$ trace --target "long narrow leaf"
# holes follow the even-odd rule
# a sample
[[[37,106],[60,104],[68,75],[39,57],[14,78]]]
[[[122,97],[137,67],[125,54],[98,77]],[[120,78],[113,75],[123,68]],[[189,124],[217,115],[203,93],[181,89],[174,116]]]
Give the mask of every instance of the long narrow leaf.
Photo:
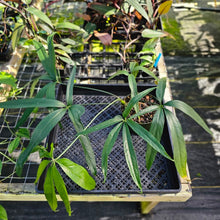
[[[67,105],[72,105],[73,103],[73,92],[74,80],[76,72],[76,67],[74,64],[72,71],[70,75],[70,78],[69,78],[66,90],[66,99]]]
[[[15,49],[15,48],[21,37],[21,34],[25,26],[26,25],[24,25],[20,23],[15,23],[15,24],[13,32],[11,39],[12,43],[12,47],[14,51]]]
[[[24,99],[12,100],[0,103],[0,108],[10,109],[25,108],[32,108],[39,107],[43,108],[52,107],[57,107],[57,108],[61,107],[65,107],[65,104],[60,101],[56,100],[49,99],[43,98],[33,98],[29,99]]]
[[[104,183],[106,180],[107,173],[108,161],[108,157],[111,152],[112,149],[118,136],[122,126],[122,123],[117,124],[113,129],[112,129],[107,138],[104,145],[102,153],[102,170],[104,177]]]
[[[64,115],[66,111],[66,109],[60,109],[53,112],[52,112],[43,119],[41,121],[36,127],[33,133],[30,141],[27,147],[20,155],[17,161],[16,166],[16,173],[20,176],[22,172],[22,169],[23,165],[32,151],[34,147],[38,145],[50,132],[54,127],[61,119]]]
[[[165,91],[166,85],[166,78],[161,78],[159,81],[156,91],[156,96],[159,102],[162,103]]]
[[[103,122],[99,124],[92,127],[88,128],[82,132],[79,133],[79,135],[84,135],[95,132],[96,131],[109,127],[123,121],[123,118],[119,115],[118,115],[113,118]]]
[[[89,190],[90,190],[94,189],[96,184],[94,179],[90,176],[86,169],[79,165],[66,158],[62,158],[58,160],[57,161],[57,162],[62,169],[66,174],[68,176],[77,184],[84,189]]]
[[[138,166],[136,155],[134,149],[130,132],[128,127],[127,124],[124,123],[122,132],[123,138],[123,143],[125,156],[128,167],[133,180],[140,190],[142,191],[142,189],[140,177],[140,172]]]
[[[56,82],[52,82],[54,83],[51,83],[46,92],[46,97],[47,99],[51,99],[55,100],[56,98]]]
[[[131,98],[135,97],[138,93],[137,89],[137,85],[134,75],[130,74],[129,73],[128,79],[129,85],[131,92]],[[137,102],[134,106],[135,112],[138,113],[139,109],[138,103]]]
[[[63,23],[59,23],[56,25],[56,29],[70,29],[75,31],[84,32],[86,31],[79,26],[75,24],[68,22],[61,22]]]
[[[52,174],[54,183],[58,193],[59,193],[60,196],[63,201],[67,212],[70,217],[71,215],[71,208],[68,196],[67,190],[64,182],[62,177],[57,169],[55,165],[52,168]]]
[[[28,12],[34,15],[43,21],[47,24],[52,28],[53,28],[53,25],[47,15],[38,9],[33,7],[30,7],[26,9]]]
[[[158,77],[151,71],[147,68],[142,66],[137,66],[137,68],[136,66],[134,70],[137,71],[142,71],[146,73],[150,76],[152,77],[157,81],[158,81]]]
[[[173,113],[166,109],[164,109],[164,110],[167,120],[170,130],[172,141],[173,146],[174,160],[177,170],[179,173],[181,177],[186,178],[187,176],[186,167],[187,159],[187,155],[185,143],[181,125],[176,117]]]
[[[79,139],[84,151],[85,156],[87,164],[88,164],[89,168],[94,175],[96,175],[96,166],[95,155],[88,136],[86,135],[80,135]],[[68,111],[69,116],[77,132],[78,133],[84,130],[84,127],[82,123],[80,118],[81,116],[84,112],[85,111],[83,106],[79,105],[73,105]]]
[[[124,111],[122,115],[123,115],[124,118],[126,118],[129,114],[134,105],[142,98],[148,94],[156,88],[157,87],[152,87],[154,88],[150,88],[145,90],[141,92],[130,100]]]
[[[150,129],[150,133],[159,141],[160,141],[163,133],[164,125],[165,120],[164,115],[162,108],[159,108],[154,115],[152,123]],[[146,166],[149,171],[154,161],[155,157],[157,153],[157,151],[149,144],[147,144],[146,157]]]
[[[49,167],[47,171],[46,177],[44,183],[44,193],[46,198],[48,202],[48,203],[53,211],[56,211],[57,207],[57,200],[55,192],[54,181],[53,183],[52,167]]]
[[[204,121],[198,114],[194,109],[185,103],[179,100],[172,100],[170,101],[166,103],[165,102],[165,106],[171,106],[178,109],[190,117],[196,122],[207,132],[212,135],[212,133],[210,129],[208,127]]]
[[[149,144],[158,152],[165,157],[171,160],[173,159],[167,154],[167,153],[164,148],[156,138],[148,131],[140,125],[133,121],[129,119],[127,121],[128,126],[137,134]]]
[[[128,71],[124,70],[120,70],[118,71],[110,77],[107,79],[110,80],[117,76],[122,75],[129,76],[129,75]]]
[[[48,165],[51,161],[49,160],[43,160],[40,164],[37,171],[37,175],[36,178],[35,183],[37,183],[42,174]]]

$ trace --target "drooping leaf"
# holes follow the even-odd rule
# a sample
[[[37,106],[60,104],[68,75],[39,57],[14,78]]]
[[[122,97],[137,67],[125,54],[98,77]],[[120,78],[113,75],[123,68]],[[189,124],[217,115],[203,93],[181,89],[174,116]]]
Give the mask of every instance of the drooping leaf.
[[[3,220],[8,220],[7,213],[3,206],[1,204],[0,207],[0,219]]]
[[[127,0],[127,2],[137,10],[151,25],[151,21],[147,13],[137,0]]]
[[[212,133],[210,129],[208,127],[204,121],[198,114],[194,109],[187,104],[179,100],[171,100],[164,104],[166,106],[171,106],[178,109],[190,117],[196,122],[207,132],[212,135]]]
[[[150,133],[159,141],[160,141],[163,133],[164,125],[165,120],[164,115],[162,108],[159,108],[154,115],[150,129]],[[149,171],[155,159],[157,152],[150,144],[147,144],[146,157],[146,166]]]
[[[29,99],[24,99],[12,100],[0,103],[0,108],[4,108],[6,109],[11,108],[9,109],[26,108],[34,108],[39,107],[43,108],[52,107],[57,107],[57,108],[61,107],[65,107],[65,104],[60,101],[51,99],[41,98],[33,98]]]
[[[158,152],[162,155],[170,160],[172,160],[173,159],[169,156],[164,148],[156,138],[148,131],[140,125],[137,123],[129,119],[127,121],[128,126],[137,134],[149,144]]]
[[[113,129],[112,129],[107,138],[104,145],[102,153],[102,170],[104,177],[104,183],[106,180],[107,173],[108,161],[108,157],[111,152],[112,149],[118,136],[122,126],[122,123],[117,124]]]
[[[52,174],[54,183],[58,193],[59,193],[60,196],[63,201],[67,212],[70,217],[71,215],[71,208],[68,196],[67,190],[64,182],[62,177],[57,169],[55,165],[52,168]]]
[[[38,168],[36,178],[35,183],[37,183],[39,179],[48,165],[51,161],[52,160],[45,160],[41,161],[41,162]]]
[[[143,91],[139,93],[134,97],[130,100],[123,113],[124,114],[122,114],[125,119],[129,114],[131,110],[138,101],[145,96],[155,89],[157,87],[152,87],[154,88],[150,88]]]
[[[182,178],[187,178],[186,164],[187,162],[187,155],[185,143],[181,125],[176,117],[173,113],[166,109],[164,109],[165,114],[167,119],[168,125],[170,130],[173,147],[174,160],[177,170]]]
[[[56,29],[68,29],[81,32],[85,32],[86,31],[79,26],[75,24],[68,22],[60,22],[62,23],[59,23],[56,25]]]
[[[142,189],[140,177],[140,172],[138,166],[136,155],[134,149],[130,132],[128,127],[127,124],[124,123],[122,131],[123,140],[124,152],[127,164],[131,175],[133,180],[140,190],[142,191]]]
[[[33,7],[28,7],[26,10],[30,13],[34,15],[40,19],[52,28],[53,28],[53,25],[47,15],[38,9]]]
[[[134,70],[137,71],[142,71],[146,73],[150,76],[152,77],[157,81],[158,81],[158,77],[151,71],[147,68],[142,66],[137,66],[137,68],[136,66]]]
[[[44,193],[46,198],[48,202],[48,203],[53,211],[56,211],[57,207],[57,199],[56,197],[54,184],[53,180],[52,167],[50,166],[47,171],[44,183]]]
[[[110,80],[115,77],[121,75],[129,76],[129,75],[128,71],[124,70],[120,70],[118,71],[110,77],[107,79]]]
[[[159,102],[162,103],[164,96],[166,85],[166,78],[161,78],[158,83],[156,91],[156,96]]]
[[[78,185],[84,189],[89,190],[90,190],[94,189],[96,184],[95,181],[89,174],[85,168],[77,164],[66,158],[62,158],[58,160],[57,161],[57,162],[62,169],[66,174],[68,176]]]
[[[86,135],[80,135],[79,138],[81,144],[83,148],[87,164],[88,164],[89,168],[94,175],[96,175],[96,166],[95,155],[88,136]],[[80,105],[72,105],[68,111],[69,116],[73,124],[75,129],[76,129],[77,133],[79,133],[84,130],[84,127],[82,123],[80,118],[81,116],[85,111],[84,107]]]
[[[33,133],[30,141],[27,147],[20,155],[17,161],[16,166],[16,174],[20,176],[22,172],[22,169],[23,165],[32,151],[34,147],[38,145],[50,132],[54,127],[61,119],[64,115],[66,111],[66,109],[59,109],[55,111],[54,111],[49,114],[44,118],[41,121],[36,127]]]
[[[20,142],[20,138],[18,137],[17,137],[12,141],[11,142],[8,147],[8,152],[11,153],[18,147]]]
[[[173,1],[171,0],[167,0],[169,1],[166,1],[160,4],[158,8],[158,12],[160,15],[164,15],[164,14],[168,13],[172,5]]]
[[[67,105],[72,105],[73,103],[73,92],[74,82],[76,71],[76,66],[74,65],[71,73],[69,78],[66,90],[66,99]]]
[[[105,121],[92,127],[88,128],[82,132],[78,133],[81,135],[81,134],[85,135],[99,130],[109,127],[123,121],[123,118],[119,115],[118,115],[113,118]]]
[[[108,12],[114,10],[115,12],[115,8],[111,6],[102,4],[93,3],[89,5],[91,6],[90,7],[95,10],[99,12],[99,13],[103,15],[107,13],[110,13]]]
[[[99,33],[98,31],[94,31],[95,38],[96,36],[102,43],[102,44],[107,46],[112,44],[112,36],[108,33]]]

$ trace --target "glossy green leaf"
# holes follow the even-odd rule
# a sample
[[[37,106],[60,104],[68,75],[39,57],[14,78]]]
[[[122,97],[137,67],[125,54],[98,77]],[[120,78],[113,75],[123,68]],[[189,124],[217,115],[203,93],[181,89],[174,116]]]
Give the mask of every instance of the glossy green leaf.
[[[83,148],[86,160],[87,163],[92,174],[96,175],[96,166],[95,155],[88,136],[86,135],[80,135],[79,138],[81,144]],[[84,130],[84,127],[82,123],[80,118],[83,113],[84,115],[85,110],[83,106],[79,105],[73,105],[68,111],[69,116],[73,124],[75,129],[76,129],[77,133],[79,133]]]
[[[0,108],[10,109],[25,108],[34,108],[39,107],[43,108],[52,107],[57,107],[57,108],[61,107],[65,107],[65,104],[60,101],[56,100],[49,99],[43,98],[33,98],[29,99],[22,99],[12,100],[0,103]]]
[[[85,168],[77,164],[66,158],[62,158],[58,160],[57,161],[57,162],[65,173],[70,178],[78,185],[84,189],[89,190],[90,190],[94,189],[96,184],[95,181],[89,174]]]
[[[182,178],[187,178],[186,164],[187,162],[187,155],[185,143],[181,125],[176,117],[173,113],[166,109],[164,109],[165,114],[167,119],[168,125],[170,130],[173,147],[174,160],[177,170]]]
[[[158,77],[151,71],[147,68],[142,66],[137,66],[137,68],[136,66],[134,70],[137,71],[142,71],[146,73],[150,76],[152,77],[157,81],[158,81]]]
[[[105,121],[92,127],[88,128],[82,132],[79,133],[79,135],[83,135],[82,134],[84,135],[100,130],[116,124],[123,121],[123,118],[119,115],[118,115],[113,118]]]
[[[166,78],[161,78],[158,83],[156,91],[156,96],[159,102],[162,103],[163,100],[166,87]]]
[[[129,72],[125,70],[120,70],[118,71],[110,77],[107,79],[110,80],[117,76],[122,75],[129,76]]]
[[[131,119],[138,117],[147,113],[153,112],[157,110],[158,110],[159,106],[157,105],[152,105],[144,109],[133,115],[128,118]]]
[[[67,190],[64,182],[62,177],[57,169],[55,165],[52,168],[52,173],[55,186],[61,198],[64,203],[66,210],[69,216],[71,216],[71,208],[68,196]]]
[[[127,121],[128,126],[137,134],[149,144],[158,152],[165,157],[171,160],[173,159],[167,154],[167,153],[164,148],[156,138],[148,131],[140,125],[133,121],[129,119]]]
[[[147,13],[143,7],[142,7],[138,1],[139,0],[127,0],[127,2],[137,10],[151,25],[151,21]]]
[[[140,190],[142,191],[141,181],[140,178],[140,174],[137,161],[136,155],[134,149],[130,132],[128,127],[126,123],[125,125],[124,123],[122,131],[123,140],[124,152],[127,164],[131,175],[133,180]]]
[[[178,109],[190,117],[196,122],[207,132],[212,135],[212,133],[210,129],[208,127],[204,121],[198,114],[194,109],[187,104],[179,100],[172,100],[170,101],[166,103],[165,102],[165,106],[171,106]]]
[[[44,183],[44,193],[46,198],[48,202],[48,203],[53,211],[56,211],[57,207],[57,200],[55,190],[53,179],[52,167],[50,166],[47,171]]]
[[[67,105],[72,105],[73,103],[73,92],[74,82],[76,71],[76,66],[74,65],[69,78],[66,90],[66,99]]]
[[[104,183],[106,180],[107,173],[108,161],[108,157],[111,152],[112,149],[118,136],[122,126],[122,123],[117,124],[113,129],[112,129],[107,138],[104,145],[102,153],[102,170],[104,177]]]
[[[38,9],[33,7],[30,7],[25,10],[39,18],[40,19],[52,28],[53,28],[53,25],[47,15],[43,12]]]
[[[55,111],[54,111],[49,114],[44,118],[41,121],[36,127],[33,133],[30,141],[27,147],[20,155],[17,161],[16,166],[16,173],[20,176],[22,172],[22,169],[23,165],[32,151],[34,147],[41,143],[41,142],[50,132],[55,126],[62,118],[64,115],[66,111],[66,109],[59,109]]]
[[[20,141],[20,137],[16,137],[13,141],[12,140],[8,147],[8,152],[11,153],[19,146]]]
[[[131,110],[138,101],[145,96],[155,89],[157,87],[152,87],[154,88],[150,88],[143,91],[139,93],[134,97],[130,100],[123,113],[123,117],[126,118],[129,114]]]
[[[12,47],[14,51],[15,49],[15,48],[17,45],[21,37],[21,34],[25,26],[26,25],[24,25],[20,23],[15,23],[14,29],[13,32],[11,39],[12,43]]]
[[[35,183],[37,183],[39,179],[48,165],[51,161],[52,160],[42,160],[38,168],[36,178]]]
[[[150,133],[159,141],[160,141],[163,133],[164,126],[165,120],[163,110],[162,108],[159,108],[154,115],[151,125],[150,129]],[[147,144],[146,157],[146,166],[149,171],[155,159],[157,152],[150,144]]]
[[[0,219],[3,220],[8,220],[7,213],[3,206],[1,204],[0,207]]]

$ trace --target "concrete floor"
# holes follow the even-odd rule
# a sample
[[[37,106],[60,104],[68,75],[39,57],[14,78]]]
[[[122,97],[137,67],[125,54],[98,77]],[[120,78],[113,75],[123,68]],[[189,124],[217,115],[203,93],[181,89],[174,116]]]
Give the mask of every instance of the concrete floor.
[[[193,195],[191,199],[184,203],[161,203],[156,206],[149,215],[142,216],[140,213],[140,207],[139,203],[101,203],[71,202],[73,214],[71,218],[67,217],[64,206],[60,203],[58,213],[53,213],[45,202],[1,202],[9,214],[9,219],[53,219],[106,220],[110,219],[115,220],[143,219],[156,220],[164,219],[171,220],[180,220],[184,219],[193,220],[220,220],[220,120],[220,32],[220,13],[199,11],[179,10],[175,10],[171,16],[175,16],[181,27],[181,34],[183,41],[187,42],[192,53],[187,54],[179,52],[174,57],[165,52],[165,58],[170,79],[173,98],[182,100],[194,107],[197,111],[206,121],[213,132],[214,136],[210,137],[190,119],[177,112],[177,114],[182,123],[185,139],[187,144],[188,158],[188,163],[192,181]]]

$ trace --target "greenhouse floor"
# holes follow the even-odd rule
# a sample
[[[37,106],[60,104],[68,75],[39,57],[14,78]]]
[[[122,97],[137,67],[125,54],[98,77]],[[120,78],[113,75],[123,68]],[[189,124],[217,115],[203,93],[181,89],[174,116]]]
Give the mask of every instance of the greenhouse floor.
[[[71,202],[73,212],[72,217],[68,217],[63,204],[59,203],[59,212],[53,213],[46,202],[0,202],[7,209],[9,220],[16,219],[55,219],[104,220],[128,220],[132,219],[137,220],[166,220],[177,220],[186,219],[201,220],[205,219],[216,220],[220,220],[220,124],[220,22],[220,13],[215,12],[181,9],[175,9],[170,13],[170,17],[175,17],[180,25],[180,32],[181,38],[187,48],[177,49],[169,48],[164,50],[164,54],[170,80],[173,98],[181,100],[193,106],[198,113],[204,118],[214,135],[211,137],[200,128],[190,119],[177,112],[182,124],[188,151],[188,164],[192,182],[193,194],[192,198],[184,203],[160,203],[147,215],[140,215],[140,203],[112,202]]]

